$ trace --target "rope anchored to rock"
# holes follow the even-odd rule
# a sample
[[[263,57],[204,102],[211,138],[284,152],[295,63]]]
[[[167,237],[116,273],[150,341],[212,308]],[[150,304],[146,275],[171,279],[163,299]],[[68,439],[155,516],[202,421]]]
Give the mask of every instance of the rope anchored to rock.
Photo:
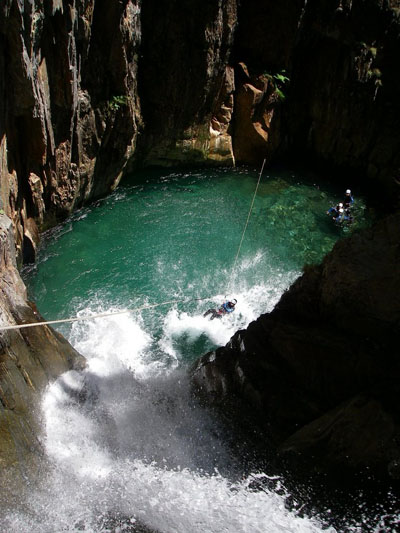
[[[128,308],[118,311],[100,313],[96,314],[70,318],[47,321],[37,322],[22,324],[8,325],[6,326],[0,325],[0,331],[11,330],[32,327],[52,325],[52,324],[67,323],[84,321],[118,315],[125,314],[132,312],[136,312],[161,306],[182,303],[190,303],[194,301],[210,300],[213,297],[203,297],[201,298],[197,298],[186,300],[172,300],[154,304],[150,304],[130,309]]]

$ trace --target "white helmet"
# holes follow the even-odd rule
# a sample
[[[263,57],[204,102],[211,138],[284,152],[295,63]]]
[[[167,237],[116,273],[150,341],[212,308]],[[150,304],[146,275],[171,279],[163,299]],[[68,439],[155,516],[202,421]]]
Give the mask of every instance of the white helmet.
[[[343,208],[339,208],[339,213],[343,213],[344,209],[343,211]]]
[[[346,194],[351,194],[351,190],[349,189],[347,189],[346,192]]]
[[[340,209],[341,208],[343,207],[343,203],[339,203],[338,205]]]
[[[233,298],[232,303],[236,305],[237,304],[237,300],[235,298],[234,300]]]

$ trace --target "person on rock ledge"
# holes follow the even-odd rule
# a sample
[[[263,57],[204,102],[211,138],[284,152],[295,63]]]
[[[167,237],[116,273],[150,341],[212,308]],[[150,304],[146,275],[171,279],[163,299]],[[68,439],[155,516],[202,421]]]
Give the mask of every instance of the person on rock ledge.
[[[347,189],[344,196],[343,203],[345,208],[350,208],[354,202],[354,199],[351,193],[351,189]]]
[[[334,222],[339,224],[344,222],[346,220],[346,216],[343,208],[339,208],[338,213],[334,216],[333,217]]]
[[[340,203],[336,206],[334,206],[329,209],[328,208],[327,214],[333,216],[331,217],[335,220],[338,217],[340,213],[343,213],[343,203]]]
[[[235,309],[235,305],[237,304],[237,300],[233,299],[232,301],[228,301],[223,303],[219,309],[209,309],[204,313],[203,317],[206,317],[211,314],[210,320],[213,320],[215,318],[221,318],[226,314],[232,313]]]

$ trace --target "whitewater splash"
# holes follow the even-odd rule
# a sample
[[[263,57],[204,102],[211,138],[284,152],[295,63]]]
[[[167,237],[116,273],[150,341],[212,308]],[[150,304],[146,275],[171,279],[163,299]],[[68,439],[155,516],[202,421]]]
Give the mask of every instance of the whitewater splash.
[[[60,330],[89,363],[84,371],[66,373],[48,388],[42,402],[45,431],[41,438],[45,451],[40,483],[33,488],[28,482],[23,496],[18,494],[20,510],[0,508],[0,533],[108,532],[135,531],[138,522],[160,532],[260,532],[264,533],[333,531],[316,519],[303,518],[290,494],[290,505],[280,482],[259,471],[249,474],[248,464],[230,453],[228,431],[192,398],[186,369],[198,356],[227,343],[230,337],[263,313],[270,311],[298,275],[303,263],[318,262],[339,237],[319,214],[336,200],[314,187],[299,187],[286,179],[268,179],[256,201],[240,259],[233,273],[232,265],[254,189],[254,178],[241,170],[230,176],[231,170],[221,170],[222,174],[172,175],[116,191],[99,205],[85,208],[50,233],[32,273],[30,288],[41,311],[52,318],[100,313],[168,301],[193,299],[190,303],[145,311],[61,326]],[[202,316],[209,307],[219,307],[227,297],[239,300],[234,314],[212,321]],[[210,300],[195,301],[206,295]]]
[[[249,287],[236,282],[237,310],[231,315],[212,321],[202,316],[207,307],[218,307],[226,297],[218,293],[207,302],[197,301],[186,311],[173,306],[160,320],[161,335],[153,333],[154,315],[149,318],[145,311],[74,323],[69,332],[69,341],[87,360],[87,367],[83,372],[69,371],[48,388],[42,403],[45,425],[43,441],[50,466],[44,480],[24,504],[25,513],[12,512],[6,518],[7,532],[102,531],[133,530],[137,521],[153,530],[178,533],[197,532],[318,532],[323,527],[315,520],[303,517],[285,508],[285,496],[265,487],[260,490],[253,484],[258,475],[267,480],[266,474],[243,475],[241,466],[228,448],[223,428],[191,396],[185,356],[190,350],[200,355],[208,349],[225,344],[237,330],[245,327],[263,311],[272,310],[281,293],[292,280],[277,273],[273,284]],[[81,309],[78,316],[118,310],[99,305]],[[241,269],[250,269],[255,262],[241,265]]]
[[[258,318],[262,313],[271,312],[286,288],[295,280],[299,273],[295,272],[283,274],[279,271],[272,273],[269,284],[261,283],[248,287],[244,275],[241,282],[241,273],[255,266],[253,265],[261,259],[262,254],[257,254],[250,260],[243,260],[240,264],[234,280],[235,291],[228,295],[220,294],[215,295],[206,302],[195,302],[190,311],[180,311],[174,308],[167,312],[163,324],[163,335],[159,342],[160,349],[177,361],[181,360],[183,356],[182,350],[187,352],[191,345],[197,344],[197,356],[203,355],[207,351],[215,347],[225,345],[236,331],[246,328],[250,323]],[[208,317],[203,317],[204,312],[209,308],[219,308],[224,301],[233,298],[237,299],[238,303],[234,312],[219,319],[212,320]]]
[[[267,488],[255,490],[254,480],[265,475],[254,474],[243,479],[233,458],[225,447],[216,422],[191,399],[187,374],[182,370],[158,366],[149,361],[147,351],[152,338],[144,330],[140,320],[127,316],[74,324],[70,338],[89,361],[84,372],[69,371],[49,387],[43,399],[43,410],[46,428],[44,445],[51,466],[42,484],[25,504],[25,514],[13,513],[6,517],[6,531],[52,533],[59,531],[133,531],[137,521],[153,530],[168,533],[267,532],[319,532],[322,528],[316,520],[305,518],[285,508],[285,497]],[[165,319],[166,336],[180,331],[191,319],[171,311]],[[215,338],[226,335],[223,324],[216,322]],[[207,325],[201,318],[193,318],[194,324],[200,321]]]

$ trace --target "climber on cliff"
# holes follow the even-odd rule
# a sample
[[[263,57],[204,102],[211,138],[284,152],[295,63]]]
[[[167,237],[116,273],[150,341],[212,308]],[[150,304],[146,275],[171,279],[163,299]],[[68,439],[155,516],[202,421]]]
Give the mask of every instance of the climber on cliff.
[[[203,317],[206,317],[211,314],[211,315],[210,319],[213,320],[215,318],[221,318],[226,314],[232,313],[235,309],[235,306],[237,302],[236,298],[231,301],[228,301],[224,302],[218,310],[216,309],[209,309],[204,313]]]

